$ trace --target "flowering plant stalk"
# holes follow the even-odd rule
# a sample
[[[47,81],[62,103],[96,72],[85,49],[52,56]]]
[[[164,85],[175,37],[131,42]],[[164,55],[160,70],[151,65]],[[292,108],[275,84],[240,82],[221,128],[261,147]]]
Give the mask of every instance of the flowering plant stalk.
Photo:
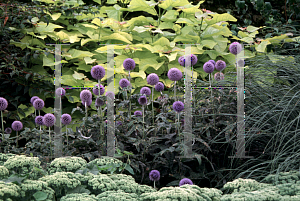
[[[103,123],[102,120],[103,122],[102,113],[102,108],[100,107],[98,107],[98,115],[100,118],[100,136],[102,136],[102,127]],[[98,87],[99,96],[99,98],[101,94],[100,91],[100,85],[101,87],[100,82],[101,84],[100,78],[98,81],[99,89]],[[99,113],[99,109],[100,111],[100,116]]]
[[[131,87],[130,78],[131,80],[130,74],[130,70],[128,76],[129,81],[130,85],[129,83],[129,95],[130,93],[129,98],[129,113],[128,111],[129,120],[131,120]],[[126,91],[126,98],[127,96],[127,89]]]

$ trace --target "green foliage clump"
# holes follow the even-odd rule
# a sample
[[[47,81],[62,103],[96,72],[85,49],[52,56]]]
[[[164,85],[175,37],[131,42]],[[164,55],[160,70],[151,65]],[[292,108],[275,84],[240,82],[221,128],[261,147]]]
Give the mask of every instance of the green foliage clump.
[[[276,185],[276,186],[279,190],[279,194],[283,196],[287,195],[292,196],[299,194],[300,190],[300,181],[296,182],[298,183],[288,183]]]
[[[250,179],[246,179],[238,178],[231,182],[227,182],[224,186],[223,189],[228,190],[228,193],[240,192],[253,191],[259,190],[265,187],[270,186],[270,185],[262,183],[257,182],[256,180]]]
[[[21,195],[23,199],[21,200],[33,200],[33,196],[43,196],[47,197],[48,200],[53,200],[55,192],[54,190],[49,187],[48,186],[47,182],[36,180],[24,180],[20,186],[21,188]]]
[[[200,188],[199,186],[195,185],[184,185],[180,187],[189,190],[193,189],[193,191],[202,197],[206,200],[214,200],[216,201],[221,199],[223,192],[219,190],[214,188]]]
[[[0,181],[0,200],[7,200],[7,201],[11,200],[16,200],[20,195],[21,190],[19,186],[13,183],[6,183],[2,181]]]
[[[0,179],[6,179],[9,175],[9,171],[6,167],[2,166],[0,166]]]
[[[94,196],[96,195],[90,195],[86,193],[73,193],[62,197],[60,201],[97,201],[96,197]]]
[[[41,162],[40,162],[38,157],[27,157],[24,155],[16,155],[12,157],[11,158],[10,156],[4,164],[4,165],[9,171],[10,173],[14,173],[22,175],[25,175],[25,173],[28,177],[28,179],[37,179],[43,176],[42,172]]]
[[[271,174],[267,176],[266,176],[264,180],[262,180],[263,182],[275,185],[279,184],[292,183],[297,183],[297,181],[300,181],[300,173],[298,171],[292,170],[294,171],[286,172],[281,172],[278,174]]]
[[[88,187],[87,185],[88,190],[90,190],[92,194],[93,194],[97,195],[102,193],[106,191],[112,190],[113,191],[118,190],[117,184],[111,179],[106,175],[104,174],[97,174],[99,175],[94,175],[94,178],[88,181]]]
[[[95,159],[87,164],[89,165],[87,166],[91,166],[96,165],[100,167],[101,166],[105,166],[111,164],[115,164],[121,166],[119,165],[123,165],[123,162],[121,160],[111,157],[106,157],[104,158],[99,158]],[[101,170],[101,173],[105,174],[110,173],[109,169],[105,170]]]
[[[53,160],[48,168],[48,169],[49,174],[52,174],[56,172],[71,172],[75,173],[78,170],[86,167],[87,162],[83,158],[77,157],[63,157],[61,158],[57,158]]]
[[[94,174],[90,173],[91,172],[87,172],[83,174],[79,173],[76,173],[74,174],[76,179],[78,179],[81,183],[83,185],[87,185],[88,181],[94,178]]]
[[[143,194],[144,193],[150,193],[157,192],[157,190],[150,186],[146,185],[138,185],[137,192],[135,192],[139,195]]]
[[[107,191],[102,193],[97,196],[98,201],[138,201],[139,199],[137,194],[133,193],[127,193],[121,190],[116,190],[118,191]]]
[[[108,174],[110,175],[106,175],[110,178],[115,182],[118,188],[118,189],[122,190],[127,193],[136,193],[138,188],[139,184],[135,182],[134,178],[130,175],[120,174]]]
[[[12,157],[16,155],[14,154],[6,154],[0,153],[0,166],[3,166],[6,161],[7,161],[9,157]]]

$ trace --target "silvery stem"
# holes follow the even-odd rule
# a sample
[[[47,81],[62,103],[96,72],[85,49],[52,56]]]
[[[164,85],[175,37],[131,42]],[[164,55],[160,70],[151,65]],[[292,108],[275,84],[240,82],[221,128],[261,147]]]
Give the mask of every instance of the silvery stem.
[[[153,101],[154,87],[154,86],[153,84],[152,91],[152,110],[153,122],[153,126],[154,124],[154,114]]]
[[[66,126],[66,133],[67,143],[67,147],[68,145],[68,139],[67,128],[67,124]]]
[[[130,89],[129,102],[129,111],[128,115],[130,120],[131,120],[131,98],[130,100],[131,96],[131,86],[130,79],[131,81],[130,72],[129,70],[129,81],[130,85],[129,83],[130,88],[129,91]],[[126,92],[126,98],[127,96],[127,90]]]
[[[155,188],[155,180],[154,182],[154,190]]]
[[[4,141],[4,129],[3,122],[3,118],[2,109],[1,112],[1,118],[2,122],[1,120],[2,124],[2,141]]]
[[[174,87],[174,92],[175,102],[176,100],[176,82],[175,80]]]
[[[209,75],[209,80],[211,93],[211,97],[212,97],[212,93],[211,82],[211,77],[210,79],[211,75],[211,72]]]
[[[142,106],[143,116],[143,140],[144,138],[144,105]]]
[[[86,100],[85,103],[85,107],[86,119],[85,119],[87,122],[87,111]]]
[[[51,160],[52,158],[52,153],[51,144],[51,140],[50,127],[49,128],[49,136],[50,144],[50,148]]]
[[[16,131],[17,136],[16,143],[16,148],[18,148],[18,131]]]
[[[40,144],[41,142],[41,124],[40,126]]]
[[[99,79],[98,81],[99,89],[98,87],[99,97],[100,95],[100,83],[101,83]]]

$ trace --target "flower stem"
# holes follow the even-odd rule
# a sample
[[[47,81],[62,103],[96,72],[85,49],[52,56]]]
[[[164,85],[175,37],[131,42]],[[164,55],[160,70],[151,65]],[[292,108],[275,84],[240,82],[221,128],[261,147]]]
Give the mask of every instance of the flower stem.
[[[130,72],[129,70],[129,81],[130,85],[128,86],[130,86],[129,91],[130,89],[129,100],[129,109],[128,116],[130,121],[131,119],[131,86],[130,79],[131,81]],[[127,93],[126,91],[126,95],[127,97]]]
[[[67,143],[67,147],[68,145],[68,139],[67,128],[67,124],[66,126],[66,133]]]
[[[50,127],[49,128],[49,133],[50,147],[50,154],[51,158],[50,161],[52,158],[52,151],[51,144],[51,140]]]
[[[176,100],[176,82],[175,80],[174,87],[174,92],[175,102]]]
[[[143,140],[144,138],[144,105],[142,106],[143,116]]]
[[[1,115],[2,129],[2,143],[4,140],[4,129],[3,122],[3,118],[2,109],[1,111]]]
[[[152,109],[153,123],[153,127],[154,125],[154,114],[153,101],[154,87],[154,86],[153,84],[152,91]]]
[[[18,131],[16,131],[17,136],[16,141],[16,148],[18,148]]]

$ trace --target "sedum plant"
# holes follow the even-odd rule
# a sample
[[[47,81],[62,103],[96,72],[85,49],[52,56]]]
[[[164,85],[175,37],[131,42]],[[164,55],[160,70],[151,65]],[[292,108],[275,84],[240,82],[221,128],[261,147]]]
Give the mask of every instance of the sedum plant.
[[[4,200],[11,201],[18,200],[16,199],[20,198],[21,192],[21,188],[17,185],[13,183],[6,183],[2,181],[0,181],[0,200]]]
[[[49,187],[48,186],[47,182],[34,180],[25,180],[20,184],[21,192],[21,199],[22,201],[41,200],[53,200],[54,198],[55,191]]]
[[[60,157],[62,158],[57,158],[52,161],[47,169],[50,175],[56,172],[71,172],[75,173],[76,171],[80,169],[85,168],[86,164],[87,164],[86,160],[85,160],[80,157]]]
[[[64,196],[59,200],[62,201],[98,201],[98,199],[94,196],[96,195],[90,195],[86,193],[70,193],[72,194],[68,194]]]
[[[131,201],[139,201],[139,198],[137,194],[133,193],[128,193],[121,190],[116,190],[118,191],[107,191],[102,193],[98,195],[97,196],[98,201]]]
[[[6,167],[2,166],[0,166],[0,180],[5,179],[9,176],[9,171]]]

